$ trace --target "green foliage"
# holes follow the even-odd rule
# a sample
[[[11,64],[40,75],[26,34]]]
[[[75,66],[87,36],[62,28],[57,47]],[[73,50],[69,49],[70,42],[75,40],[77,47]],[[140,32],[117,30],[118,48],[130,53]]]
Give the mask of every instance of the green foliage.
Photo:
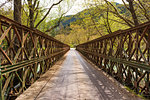
[[[106,1],[110,1],[108,0],[100,0],[98,3],[97,0],[89,0],[91,1],[84,5],[88,8],[80,12],[75,15],[71,15],[63,17],[59,26],[51,31],[45,33],[63,42],[68,44],[72,47],[74,47],[77,45],[105,35],[119,30],[123,30],[132,27],[130,26],[134,27],[134,21],[132,15],[132,14],[129,10],[129,5],[128,3],[124,4],[120,4],[115,2],[111,2],[107,3]],[[134,0],[134,7],[138,20],[139,23],[143,23],[149,20],[150,20],[150,9],[149,11],[150,5],[149,7],[150,1],[148,0]],[[43,32],[44,32],[57,24],[59,20],[60,15],[64,12],[64,9],[62,9],[62,5],[60,6],[59,4],[58,9],[54,10],[56,11],[51,12],[50,16],[49,16],[44,20],[41,23],[37,28],[38,29]],[[25,3],[23,3],[22,12],[22,24],[29,26],[29,5]],[[46,10],[44,6],[39,6],[37,10],[36,8],[36,13],[38,13],[36,20],[34,22],[35,25],[42,19],[45,14]],[[0,14],[10,18],[13,19],[13,11],[14,10],[1,8],[0,10]],[[68,6],[70,2],[66,0],[67,2],[66,6],[67,4]],[[34,14],[34,19],[36,16],[36,14]]]
[[[69,24],[71,25],[69,25],[64,28],[60,28],[57,30],[59,34],[56,34],[55,38],[62,41],[63,42],[68,44],[72,47],[76,46],[77,45],[91,40],[107,34],[108,34],[107,28],[106,25],[107,25],[106,22],[107,21],[106,16],[106,11],[105,9],[107,5],[105,4],[103,5],[97,6],[100,8],[94,7],[92,7],[88,9],[86,9],[80,12],[73,16],[65,17],[64,18],[62,24],[63,22],[67,22],[67,20],[69,20],[73,17],[77,19],[77,20],[70,23]],[[128,28],[128,26],[118,22],[121,22],[122,20],[110,13],[109,14],[109,18],[110,18],[114,20],[119,21],[117,22],[111,20],[110,21],[109,19],[110,27],[114,27],[110,30],[112,30],[112,32],[119,30],[122,30]],[[65,30],[69,31],[69,33],[68,35],[64,35],[62,34],[66,34]],[[66,37],[64,41],[64,39],[60,39],[64,36]],[[71,30],[67,30],[68,27]],[[99,12],[102,11],[102,13]]]
[[[113,32],[124,30],[129,28],[132,27],[136,26],[134,22],[133,14],[129,9],[129,5],[128,3],[124,4],[120,4],[115,2],[105,2],[109,0],[104,0],[106,1],[99,3],[101,2],[96,3],[97,1],[93,0],[93,2],[95,2],[96,5],[94,5],[94,3],[90,4],[91,3],[85,5],[89,9],[86,9],[82,11],[75,15],[64,18],[63,22],[68,22],[65,20],[69,20],[73,18],[76,18],[76,21],[69,22],[70,26],[67,26],[72,30],[68,31],[71,33],[68,35],[66,35],[67,39],[66,40],[68,39],[68,42],[64,42],[70,44],[70,46],[75,45],[77,45],[81,43],[86,42],[99,37],[107,34],[111,34]],[[150,13],[148,3],[149,5],[150,1],[145,1],[140,0],[132,2],[134,3],[135,14],[137,15],[138,22],[141,23],[145,22],[149,20],[150,20]],[[57,35],[55,37],[57,40]],[[61,34],[64,34],[62,31]],[[60,31],[62,30],[61,28]]]
[[[5,8],[0,8],[0,15],[6,16],[7,17],[11,19],[13,19],[13,10],[9,9],[6,10]]]

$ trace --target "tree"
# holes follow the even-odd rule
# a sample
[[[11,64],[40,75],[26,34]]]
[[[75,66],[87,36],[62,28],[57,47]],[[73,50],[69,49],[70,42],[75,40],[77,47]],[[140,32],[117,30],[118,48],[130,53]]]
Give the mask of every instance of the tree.
[[[0,8],[4,7],[3,6],[13,0],[6,0],[4,3],[0,4]]]
[[[42,18],[38,21],[36,25],[35,26],[35,21],[36,21],[39,14],[39,12],[40,6],[39,8],[40,1],[38,0],[28,0],[28,5],[29,9],[28,7],[29,11],[29,16],[30,28],[37,28],[41,23],[42,22],[44,21],[49,14],[53,7],[60,4],[63,0],[59,0],[57,3],[53,3],[48,9],[48,10]]]
[[[123,4],[118,4],[115,2],[111,2],[108,0],[93,0],[92,4],[90,0],[90,2],[88,5],[91,7],[97,7],[95,8],[99,9],[99,14],[103,15],[104,19],[106,19],[105,24],[108,28],[106,29],[111,29],[110,25],[110,21],[116,22],[123,25],[127,25],[127,27],[133,27],[139,25],[139,24],[144,22],[149,21],[149,13],[150,15],[149,10],[150,12],[149,8],[148,10],[150,2],[149,0],[122,0]],[[118,19],[116,20],[113,19],[109,16],[111,15],[112,17],[112,15],[116,17]],[[105,6],[105,8],[101,7],[104,6]],[[110,33],[112,32],[107,31]]]
[[[21,24],[21,0],[14,0],[14,20]]]

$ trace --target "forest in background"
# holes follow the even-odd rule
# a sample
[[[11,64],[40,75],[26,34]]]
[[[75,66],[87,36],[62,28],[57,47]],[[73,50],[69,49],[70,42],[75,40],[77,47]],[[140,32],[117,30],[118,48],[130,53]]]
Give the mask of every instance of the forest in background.
[[[14,0],[14,1],[10,0],[4,0],[7,1],[2,4],[0,4],[0,14],[12,19],[15,19],[14,12],[20,10],[19,16],[21,14],[19,23],[21,23],[31,28],[38,29],[43,32],[65,43],[71,45],[69,46],[74,47],[77,45],[108,34],[110,34],[113,32],[118,32],[125,29],[133,27],[150,20],[150,0],[122,0],[122,4],[120,4],[116,2],[111,2],[108,0],[85,0],[85,1],[82,6],[86,8],[86,9],[74,15],[67,15],[66,17],[66,13],[71,9],[73,5],[76,0],[51,0],[49,1],[51,5],[49,6],[39,0]],[[21,6],[12,6],[12,5],[16,5],[15,1],[21,1]],[[6,8],[7,3],[11,3],[12,4],[11,6]],[[17,17],[16,22],[19,18]],[[47,1],[49,0],[44,0]],[[14,8],[17,7],[16,9]]]

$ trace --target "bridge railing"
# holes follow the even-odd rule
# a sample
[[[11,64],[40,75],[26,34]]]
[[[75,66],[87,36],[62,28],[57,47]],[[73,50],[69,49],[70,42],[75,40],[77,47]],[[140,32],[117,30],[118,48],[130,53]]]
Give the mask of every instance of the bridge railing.
[[[62,56],[69,50],[69,46],[37,30],[34,30],[27,27],[16,22],[1,15],[0,16],[0,100],[9,99],[17,96],[21,93],[26,89],[36,80],[44,73]]]
[[[123,84],[128,86],[133,90],[139,94],[150,97],[150,83],[149,78],[150,80],[150,73],[149,75],[150,69],[150,22],[147,22],[136,27],[121,31],[115,32],[111,34],[106,35],[91,41],[79,45],[75,48],[79,51],[87,58],[100,68],[119,81]]]

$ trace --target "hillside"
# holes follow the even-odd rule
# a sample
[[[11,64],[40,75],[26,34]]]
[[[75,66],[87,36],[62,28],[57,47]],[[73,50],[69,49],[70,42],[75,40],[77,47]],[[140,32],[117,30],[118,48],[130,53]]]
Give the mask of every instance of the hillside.
[[[71,15],[65,16],[61,22],[61,23],[64,27],[69,26],[70,26],[70,24],[77,21],[77,20],[81,20],[85,18],[87,15],[88,17],[90,13],[94,12],[95,8],[89,8],[91,9],[86,9],[74,15]],[[119,12],[119,13],[124,14],[126,13],[127,17],[129,13],[127,13],[127,10],[124,5],[120,4],[116,2],[113,2],[114,5],[118,8]],[[95,18],[99,18],[99,20],[102,15],[98,15],[100,16],[95,16]]]

